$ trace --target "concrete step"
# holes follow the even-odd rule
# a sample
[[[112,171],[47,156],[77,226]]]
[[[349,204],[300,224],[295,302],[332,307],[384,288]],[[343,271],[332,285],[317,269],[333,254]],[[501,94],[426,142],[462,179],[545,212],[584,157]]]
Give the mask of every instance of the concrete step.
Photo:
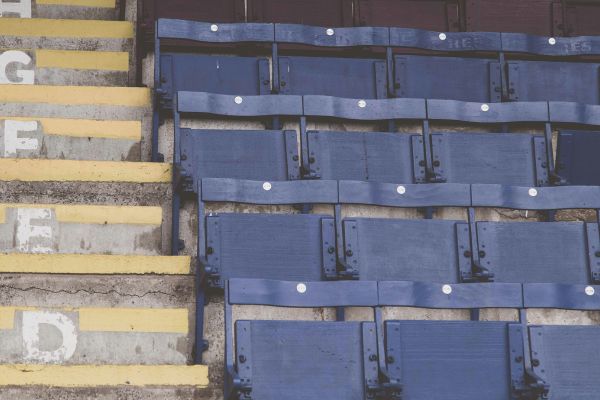
[[[21,253],[50,254],[54,253],[81,254],[158,255],[162,250],[162,208],[149,206],[111,206],[72,204],[47,204],[5,203],[0,205],[0,253]],[[67,264],[53,268],[69,268]],[[95,268],[92,264],[86,268]]]
[[[129,255],[81,254],[36,254],[14,253],[0,253],[0,273],[23,273],[54,274],[150,274],[190,274],[191,257],[186,256],[151,256]]]
[[[149,126],[143,126],[141,122],[150,125],[150,91],[145,88],[79,86],[14,85],[0,85],[0,158],[23,158],[128,161],[138,161],[149,158],[149,138],[142,138],[142,132],[149,131]]]
[[[74,20],[64,19],[36,19],[0,18],[0,84],[38,84],[104,86],[122,86],[135,82],[133,59],[134,28],[132,23],[127,21]]]
[[[5,17],[24,18],[76,19],[111,20],[119,19],[120,13],[120,6],[126,0],[21,0],[17,2],[10,2],[0,3],[0,16]]]
[[[129,51],[132,47],[134,35],[134,28],[132,23],[127,21],[68,20],[52,19],[34,19],[0,18],[0,49],[49,49],[103,51]]]
[[[123,276],[116,280],[114,276],[93,276],[20,275],[2,274],[0,278],[0,341],[4,344],[0,350],[0,394],[11,388],[17,394],[20,386],[28,390],[36,386],[40,400],[49,388],[67,388],[180,387],[203,388],[208,382],[207,366],[187,366],[191,358],[193,315],[187,306],[193,302],[193,280],[188,276]]]
[[[73,50],[35,49],[13,49],[0,51],[0,82],[5,84],[71,85],[100,86],[127,86],[129,82],[129,53],[124,51],[95,51]]]

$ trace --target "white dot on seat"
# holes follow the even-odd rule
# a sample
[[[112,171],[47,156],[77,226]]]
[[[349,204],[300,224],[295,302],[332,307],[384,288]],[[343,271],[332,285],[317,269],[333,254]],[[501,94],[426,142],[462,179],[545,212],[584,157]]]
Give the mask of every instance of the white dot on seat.
[[[303,283],[298,283],[296,287],[297,292],[301,294],[305,293],[307,289],[306,285]]]
[[[587,286],[585,289],[585,291],[586,295],[591,296],[593,296],[595,294],[595,290],[594,287],[590,286]]]

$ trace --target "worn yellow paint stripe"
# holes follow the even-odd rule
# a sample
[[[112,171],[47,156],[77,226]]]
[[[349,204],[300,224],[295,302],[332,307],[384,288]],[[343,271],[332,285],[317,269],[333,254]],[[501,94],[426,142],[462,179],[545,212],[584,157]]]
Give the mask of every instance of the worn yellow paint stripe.
[[[148,88],[126,87],[63,86],[43,85],[12,85],[0,85],[0,102],[7,103],[13,102],[18,103],[42,103],[66,105],[98,105],[136,107],[150,107],[150,91]],[[5,18],[4,20],[13,19],[11,18]],[[25,20],[19,19],[15,18],[15,20]],[[0,22],[4,19],[0,18]]]
[[[80,331],[105,332],[132,332],[155,333],[175,333],[188,334],[188,310],[184,308],[171,309],[131,308],[49,308],[9,306],[11,307],[0,307],[0,329],[14,329],[15,313],[21,311],[50,310],[58,312],[71,312],[78,313]]]
[[[188,334],[188,309],[162,309],[122,308],[118,309],[114,308],[81,308],[79,311],[79,329],[82,331],[105,332],[148,332],[175,333]]]
[[[15,313],[18,311],[30,311],[36,309],[33,307],[0,307],[0,330],[10,330],[14,329],[14,325]]]
[[[16,365],[0,365],[0,386],[36,386],[69,387],[127,386],[191,386],[200,388],[208,386],[208,367],[204,365],[86,365],[71,366],[55,365]]]
[[[44,134],[51,135],[75,137],[86,138],[90,137],[112,139],[116,139],[140,141],[142,131],[141,121],[96,120],[35,117],[16,117],[0,116],[0,120],[37,121],[41,124]]]
[[[36,0],[37,5],[52,5],[75,6],[87,7],[104,8],[115,8],[116,4],[115,0]]]
[[[0,159],[0,181],[27,181],[31,182],[50,181],[74,181],[97,182],[123,182],[146,183],[158,183],[171,182],[171,164],[165,163],[102,161],[58,160],[34,159],[6,159]]]
[[[50,204],[0,203],[0,222],[4,223],[6,219],[6,210],[22,208],[51,209],[55,211],[57,221],[67,223],[103,224],[126,224],[159,225],[162,223],[162,210],[160,207],[146,206],[114,206],[92,205],[66,204]]]
[[[69,37],[78,39],[85,38],[118,39],[131,39],[134,35],[134,31],[132,23],[125,21],[78,20],[62,19],[40,19],[2,18],[0,21],[0,36],[41,37]]]
[[[75,69],[94,70],[129,71],[129,54],[125,52],[91,51],[57,50],[39,49],[36,52],[36,57],[35,66],[38,68],[58,68]]]
[[[190,256],[159,256],[115,255],[59,254],[30,254],[6,253],[0,255],[0,273],[37,273],[60,274],[171,274],[176,275],[190,273]],[[0,315],[0,330],[2,325],[2,315]]]

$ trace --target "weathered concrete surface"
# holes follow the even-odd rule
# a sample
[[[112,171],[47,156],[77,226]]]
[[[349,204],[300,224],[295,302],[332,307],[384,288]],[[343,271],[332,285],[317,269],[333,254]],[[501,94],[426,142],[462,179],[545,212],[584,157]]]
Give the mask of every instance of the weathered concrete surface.
[[[0,57],[6,58],[6,61],[20,59],[25,61],[15,61],[8,64],[4,70],[7,81],[14,83],[23,83],[24,81],[20,74],[26,73],[34,76],[33,84],[48,85],[115,86],[127,86],[129,74],[128,65],[128,52],[101,52],[97,50],[93,52],[80,52],[72,50],[60,53],[42,52],[35,49],[45,49],[34,43],[32,49],[11,50],[10,52],[0,52]],[[88,58],[88,62],[82,63],[79,58]]]
[[[115,20],[119,18],[119,11],[120,5],[126,0],[115,0],[114,5],[112,7],[107,4],[91,3],[86,6],[73,5],[66,1],[64,5],[56,4],[40,4],[35,0],[26,0],[20,2],[22,6],[16,6],[2,10],[2,17],[7,18],[16,18],[20,17],[25,18],[76,19],[103,20]],[[26,14],[19,14],[22,10]]]
[[[62,159],[110,161],[141,161],[141,144],[140,140],[94,137],[68,136],[71,132],[65,129],[63,135],[44,132],[44,126],[39,116],[29,119],[17,121],[8,118],[0,121],[0,157],[21,158]],[[16,143],[18,139],[27,140],[28,144],[24,146]],[[77,120],[73,120],[73,125],[80,124]]]

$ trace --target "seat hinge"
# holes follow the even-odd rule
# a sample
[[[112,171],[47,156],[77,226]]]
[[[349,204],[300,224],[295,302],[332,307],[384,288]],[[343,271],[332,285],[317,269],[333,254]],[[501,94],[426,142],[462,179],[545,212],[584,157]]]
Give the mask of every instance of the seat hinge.
[[[371,386],[367,388],[367,398],[371,399],[380,400],[402,400],[402,385],[398,382],[385,382],[375,386]]]
[[[513,395],[516,400],[543,400],[548,398],[550,387],[546,382],[531,370],[525,370],[525,378],[521,385],[513,385]]]

